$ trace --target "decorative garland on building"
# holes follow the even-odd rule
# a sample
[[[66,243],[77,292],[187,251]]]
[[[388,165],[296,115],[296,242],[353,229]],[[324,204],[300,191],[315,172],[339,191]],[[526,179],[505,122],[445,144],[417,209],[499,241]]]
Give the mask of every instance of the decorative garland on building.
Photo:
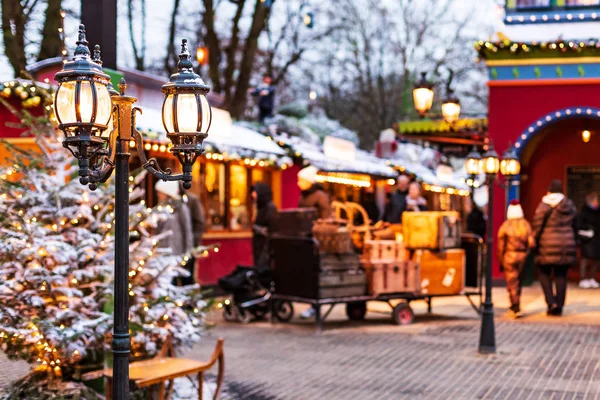
[[[474,44],[475,49],[478,53],[478,60],[488,60],[514,58],[516,57],[525,58],[542,58],[565,57],[600,56],[600,41],[596,39],[580,40],[566,40],[561,40],[545,42],[515,42],[508,40],[494,42],[481,40]]]
[[[47,111],[51,111],[53,102],[53,93],[50,86],[44,87],[31,81],[14,80],[9,82],[0,83],[0,96],[6,100],[16,99],[20,100],[22,107],[27,109],[39,106],[44,106]],[[50,82],[46,78],[45,83]]]

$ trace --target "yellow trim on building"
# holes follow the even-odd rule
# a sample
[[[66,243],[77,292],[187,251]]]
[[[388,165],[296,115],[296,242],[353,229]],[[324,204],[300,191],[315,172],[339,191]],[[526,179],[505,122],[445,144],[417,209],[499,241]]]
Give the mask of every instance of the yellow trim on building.
[[[536,58],[522,59],[516,58],[497,60],[485,60],[487,67],[506,66],[535,65],[572,64],[591,64],[595,63],[600,64],[600,57],[592,57],[570,58]]]

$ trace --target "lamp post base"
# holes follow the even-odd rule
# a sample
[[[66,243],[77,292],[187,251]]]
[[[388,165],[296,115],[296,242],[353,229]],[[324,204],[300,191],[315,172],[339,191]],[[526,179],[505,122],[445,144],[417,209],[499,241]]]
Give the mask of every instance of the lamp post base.
[[[482,313],[482,321],[480,334],[479,353],[484,354],[493,354],[496,352],[495,333],[494,313],[493,308],[493,304],[485,302],[484,305],[484,309]]]

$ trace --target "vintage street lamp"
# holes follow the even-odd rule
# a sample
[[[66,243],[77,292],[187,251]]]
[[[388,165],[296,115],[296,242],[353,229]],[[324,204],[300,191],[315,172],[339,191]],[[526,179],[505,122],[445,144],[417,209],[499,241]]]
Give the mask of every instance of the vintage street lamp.
[[[467,155],[465,162],[465,169],[468,176],[467,183],[471,188],[471,200],[473,200],[474,194],[474,190],[476,181],[482,170],[481,165],[482,160],[480,155],[474,146],[472,151]]]
[[[520,174],[521,167],[520,162],[511,144],[509,144],[507,149],[503,155],[503,159],[500,163],[500,173],[508,179],[512,179]]]
[[[433,88],[433,84],[426,79],[426,73],[422,71],[421,75],[421,79],[415,86],[413,90],[413,96],[414,104],[415,108],[421,117],[425,117],[426,113],[431,109],[433,103],[434,93]]]
[[[118,93],[110,85],[109,76],[102,72],[99,46],[95,50],[92,59],[85,35],[85,27],[80,25],[77,46],[73,57],[55,77],[59,84],[55,100],[55,110],[60,123],[59,127],[65,134],[63,145],[78,159],[80,182],[94,190],[99,182],[106,182],[115,170],[115,234],[114,323],[112,347],[114,364],[113,369],[113,388],[112,399],[129,400],[129,364],[130,342],[128,318],[129,230],[129,144],[133,140],[143,167],[160,180],[183,181],[184,188],[189,189],[191,185],[193,163],[203,151],[202,144],[210,127],[212,115],[206,96],[209,90],[200,77],[193,72],[190,54],[184,38],[179,59],[178,70],[162,88],[165,95],[163,106],[163,123],[172,144],[170,151],[181,163],[183,173],[174,175],[170,169],[162,170],[155,159],[146,159],[142,135],[136,129],[136,111],[142,111],[133,105],[138,99],[125,95],[126,87],[125,79],[121,79]]]
[[[459,120],[460,113],[461,107],[459,99],[455,96],[453,91],[449,90],[448,97],[444,101],[441,106],[442,114],[444,119],[447,123],[452,124]]]

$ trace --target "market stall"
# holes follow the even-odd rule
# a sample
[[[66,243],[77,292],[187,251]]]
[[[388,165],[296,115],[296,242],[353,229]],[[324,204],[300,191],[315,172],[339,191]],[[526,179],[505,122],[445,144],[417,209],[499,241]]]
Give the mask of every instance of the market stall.
[[[280,147],[264,136],[250,129],[232,123],[228,113],[213,108],[213,125],[205,142],[205,152],[196,163],[193,170],[194,179],[190,193],[197,195],[200,199],[204,208],[206,224],[203,244],[219,244],[219,252],[217,256],[201,260],[198,265],[196,277],[201,284],[215,284],[217,279],[230,273],[238,265],[252,265],[251,230],[254,209],[249,191],[252,185],[258,182],[266,183],[273,189],[274,203],[281,208],[282,196],[282,173],[292,165],[292,161]],[[165,156],[168,149],[166,139],[162,130],[162,122],[159,110],[145,111],[145,125],[137,127],[145,136],[145,148],[151,155],[159,158]],[[151,198],[147,200],[151,205],[156,200]],[[154,185],[151,180],[147,185]],[[214,125],[215,119],[218,125]]]

